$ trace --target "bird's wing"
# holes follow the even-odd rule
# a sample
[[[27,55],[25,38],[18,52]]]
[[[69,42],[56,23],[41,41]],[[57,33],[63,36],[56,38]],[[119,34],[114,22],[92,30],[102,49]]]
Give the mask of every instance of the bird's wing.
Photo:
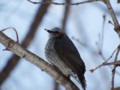
[[[84,63],[81,58],[76,48],[72,42],[68,37],[68,36],[64,34],[61,36],[56,38],[54,45],[54,50],[55,48],[57,55],[58,53],[59,59],[60,57],[62,61],[63,59],[63,63],[64,61],[70,69],[71,68],[74,73],[76,73],[79,79],[79,81],[80,81],[83,88],[85,90],[86,86],[86,81],[84,75],[85,71],[85,67]]]
[[[84,63],[81,58],[76,48],[72,42],[68,37],[68,36],[64,34],[63,36],[59,37],[58,36],[56,41],[55,42],[54,47],[56,51],[56,52],[58,55],[68,66],[69,67],[74,71],[72,72],[76,72],[76,74],[79,70],[79,74],[80,73],[84,74],[85,70],[85,66]]]

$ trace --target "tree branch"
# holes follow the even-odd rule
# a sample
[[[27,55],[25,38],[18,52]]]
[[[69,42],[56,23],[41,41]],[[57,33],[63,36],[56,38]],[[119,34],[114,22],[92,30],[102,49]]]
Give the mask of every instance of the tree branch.
[[[65,6],[64,12],[63,16],[64,14],[63,18],[62,23],[61,22],[63,32],[66,32],[67,21],[69,17],[70,11],[70,6]],[[71,0],[66,0],[66,3],[71,3]]]
[[[27,48],[28,47],[35,36],[39,26],[44,19],[45,14],[46,16],[47,11],[49,8],[50,4],[46,4],[48,5],[41,5],[39,6],[37,11],[36,12],[35,16],[29,28],[28,32],[25,37],[21,43],[21,46],[25,48]],[[6,64],[6,65],[2,70],[0,73],[0,85],[4,84],[5,80],[8,78],[11,73],[12,70],[16,67],[20,60],[20,56],[19,58],[18,56],[14,54],[14,55],[11,56]],[[42,0],[45,1],[47,0]]]
[[[47,73],[55,80],[60,84],[62,84],[66,89],[67,90],[80,90],[74,85],[76,84],[74,84],[70,81],[71,80],[67,78],[61,73],[57,71],[59,70],[56,70],[56,69],[52,67],[53,66],[49,64],[39,57],[31,52],[23,48],[17,43],[11,39],[3,33],[0,31],[0,41],[7,49],[11,51],[15,54],[22,58],[23,58],[29,62],[30,62],[39,68]]]
[[[53,2],[49,0],[48,0],[45,2],[36,2],[29,0],[28,1],[34,4],[48,4],[61,5],[78,5],[88,3],[96,1],[103,1],[101,0],[90,0],[81,2],[73,3],[65,3]]]
[[[112,75],[111,86],[111,90],[114,90],[114,80],[116,71],[115,71],[117,66],[115,65],[112,71]],[[119,47],[115,56],[114,62],[118,61],[117,60],[120,49]]]
[[[116,16],[110,2],[110,0],[103,0],[105,4],[106,4],[110,14],[114,23],[114,29],[118,34],[120,38],[120,26]]]

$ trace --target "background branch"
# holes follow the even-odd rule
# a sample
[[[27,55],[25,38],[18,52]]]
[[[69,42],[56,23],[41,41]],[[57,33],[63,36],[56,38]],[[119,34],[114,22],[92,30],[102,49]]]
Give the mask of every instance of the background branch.
[[[71,6],[65,6],[64,12],[63,16],[64,14],[62,22],[61,25],[62,23],[62,28],[60,29],[64,30],[65,33],[66,31],[67,21],[69,17],[70,7]],[[66,0],[66,3],[71,3],[71,0]]]
[[[40,23],[43,21],[44,17],[44,16],[47,12],[47,10],[49,6],[49,4],[45,5],[40,5],[34,19],[33,20],[33,21],[30,26],[30,27],[26,36],[21,44],[22,47],[27,48],[30,44],[32,40],[36,34],[37,28],[38,28]],[[8,78],[11,73],[12,70],[18,65],[20,57],[19,57],[16,55],[12,55],[9,59],[5,67],[4,67],[0,73],[0,85],[2,85],[7,78]],[[47,0],[43,0],[45,1]]]

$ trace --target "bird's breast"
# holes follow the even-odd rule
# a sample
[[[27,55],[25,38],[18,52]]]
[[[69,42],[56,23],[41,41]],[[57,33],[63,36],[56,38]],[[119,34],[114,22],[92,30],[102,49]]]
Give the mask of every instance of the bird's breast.
[[[72,72],[72,70],[68,67],[66,63],[64,62],[63,61],[58,55],[54,47],[55,41],[54,39],[49,39],[46,45],[45,50],[45,55],[48,61],[53,65],[58,68],[61,72],[67,76],[71,74]]]

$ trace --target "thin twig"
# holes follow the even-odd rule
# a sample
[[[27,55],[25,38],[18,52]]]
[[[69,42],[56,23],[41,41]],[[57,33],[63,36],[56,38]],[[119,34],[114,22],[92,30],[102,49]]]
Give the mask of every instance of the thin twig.
[[[106,66],[111,65],[120,66],[120,60],[115,62],[104,63],[102,66],[105,66],[108,65]]]
[[[99,34],[99,39],[98,43],[96,43],[98,47],[98,54],[102,57],[104,61],[106,60],[104,56],[103,55],[102,51],[103,47],[104,34],[105,20],[106,22],[106,15],[103,15],[103,23],[102,27],[101,34]]]
[[[111,84],[111,89],[109,90],[114,90],[114,84],[115,72],[116,67],[115,65],[112,71],[112,75]]]
[[[114,23],[114,29],[118,34],[120,38],[120,26],[114,11],[111,5],[110,0],[103,0],[105,4],[106,4],[110,14]]]
[[[48,4],[61,5],[78,5],[88,3],[96,1],[103,1],[101,0],[90,0],[82,2],[72,3],[62,3],[49,1],[49,0],[45,2],[36,2],[29,0],[28,1],[34,4]]]
[[[103,23],[101,35],[101,41],[100,45],[101,49],[100,50],[102,54],[103,45],[104,35],[105,22],[106,20],[106,15],[103,15]]]
[[[115,73],[116,66],[115,65],[112,71],[112,75],[111,86],[111,90],[115,89],[114,88],[114,81],[115,75],[116,71]],[[114,62],[118,61],[117,60],[118,55],[120,50],[120,48],[118,48],[115,58]]]
[[[101,35],[99,35],[98,48],[98,54],[103,58],[101,59],[105,60],[102,64],[98,65],[96,68],[92,69],[89,70],[92,72],[93,72],[102,66],[106,66],[104,65],[111,59],[113,55],[116,51],[117,49],[118,51],[119,46],[116,48],[107,60],[105,58],[102,52],[103,43],[104,37],[104,29],[106,18],[105,14],[104,16],[103,14],[103,22],[102,31]]]
[[[107,60],[93,69],[90,69],[91,72],[93,72],[102,66],[105,66],[107,62],[111,59],[116,51],[117,49],[118,51],[118,47],[117,47],[110,56]]]
[[[13,27],[7,27],[9,28],[5,28],[1,30],[0,31],[3,32],[9,29],[11,29],[15,31],[17,40],[16,42],[19,43],[19,39],[17,30]]]

